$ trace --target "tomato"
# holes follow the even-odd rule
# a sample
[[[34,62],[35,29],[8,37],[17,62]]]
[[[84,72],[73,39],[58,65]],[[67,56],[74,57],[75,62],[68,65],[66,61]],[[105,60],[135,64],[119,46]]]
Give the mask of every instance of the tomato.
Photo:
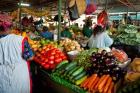
[[[45,62],[41,62],[41,64],[43,67],[46,63]]]
[[[50,65],[48,64],[46,64],[44,65],[45,69],[49,69],[50,67]]]
[[[55,57],[54,56],[50,56],[49,59],[50,60],[54,60]]]
[[[44,54],[46,52],[43,50],[42,49],[41,54]]]
[[[60,58],[56,58],[55,61],[55,63],[59,63],[63,60]]]
[[[49,61],[46,57],[45,62],[46,63]]]
[[[60,53],[60,57],[66,56],[62,53]]]
[[[60,54],[62,52],[60,50],[56,50],[56,54]]]
[[[55,64],[53,64],[49,66],[51,67],[49,68],[54,69],[55,68]]]
[[[54,64],[54,61],[53,60],[49,60],[48,63],[50,64]]]
[[[68,58],[65,56],[60,57],[64,60],[66,60]]]
[[[55,51],[54,50],[50,52],[52,54],[50,55],[55,55]]]
[[[41,61],[45,61],[46,58],[42,57],[41,56]]]
[[[58,53],[57,55],[56,53],[55,58],[56,59],[60,57]]]

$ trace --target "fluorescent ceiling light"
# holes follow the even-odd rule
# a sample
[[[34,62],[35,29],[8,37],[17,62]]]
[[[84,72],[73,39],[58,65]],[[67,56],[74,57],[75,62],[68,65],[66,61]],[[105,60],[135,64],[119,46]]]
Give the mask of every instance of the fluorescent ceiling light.
[[[23,6],[29,7],[31,5],[27,3],[18,3],[18,5]]]

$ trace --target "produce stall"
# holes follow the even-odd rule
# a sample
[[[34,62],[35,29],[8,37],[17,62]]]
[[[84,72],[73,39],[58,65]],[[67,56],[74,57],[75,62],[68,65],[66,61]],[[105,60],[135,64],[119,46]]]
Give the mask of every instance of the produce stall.
[[[140,57],[140,32],[137,31],[138,27],[133,25],[121,25],[118,30],[117,34],[118,35],[113,37],[114,39],[114,45],[113,43],[112,47],[116,47],[120,49],[123,49],[128,55],[131,59],[134,59],[136,57]]]
[[[60,45],[52,41],[44,40],[38,41],[40,45],[39,46],[35,52],[35,56],[34,61],[32,64],[33,80],[34,80],[36,84],[34,84],[35,89],[38,89],[43,91],[47,91],[51,89],[54,93],[58,92],[61,93],[63,92],[68,93],[91,93],[89,92],[98,93],[107,93],[105,92],[112,93],[119,93],[117,92],[121,85],[122,84],[124,84],[124,78],[127,72],[127,68],[130,64],[131,60],[124,51],[117,49],[113,48],[112,50],[98,49],[95,48],[86,50],[82,49],[82,48],[78,43],[78,42],[65,38],[64,38],[60,41]]]

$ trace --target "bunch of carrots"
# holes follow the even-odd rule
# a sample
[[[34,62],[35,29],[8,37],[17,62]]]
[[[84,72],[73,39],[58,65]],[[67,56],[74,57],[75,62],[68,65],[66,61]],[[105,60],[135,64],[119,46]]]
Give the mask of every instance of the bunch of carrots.
[[[97,74],[93,74],[92,76],[83,81],[81,85],[80,86],[86,90],[87,90],[92,93],[98,92],[101,93],[113,93],[114,89],[114,82],[113,82],[111,77],[109,76],[111,75],[104,75],[100,77],[99,78]]]

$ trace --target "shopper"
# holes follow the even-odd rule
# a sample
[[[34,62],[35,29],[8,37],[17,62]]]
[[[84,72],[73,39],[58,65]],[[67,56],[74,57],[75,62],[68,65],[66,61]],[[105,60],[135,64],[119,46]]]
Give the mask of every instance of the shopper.
[[[103,28],[101,26],[97,25],[94,29],[93,33],[89,40],[88,45],[89,48],[105,48],[109,47],[113,44],[113,40],[111,39],[107,33],[108,32],[105,32]]]
[[[42,32],[40,33],[42,37],[47,39],[52,40],[53,38],[53,33],[48,30],[48,27],[44,26]]]
[[[61,32],[61,37],[72,38],[72,33],[70,32],[68,27],[65,27],[64,31]]]
[[[31,93],[31,85],[29,71],[29,63],[27,61],[31,60],[33,57],[33,53],[27,41],[27,39],[17,35],[11,34],[10,33],[11,29],[10,31],[11,24],[10,22],[6,22],[5,20],[0,19],[0,93]]]

